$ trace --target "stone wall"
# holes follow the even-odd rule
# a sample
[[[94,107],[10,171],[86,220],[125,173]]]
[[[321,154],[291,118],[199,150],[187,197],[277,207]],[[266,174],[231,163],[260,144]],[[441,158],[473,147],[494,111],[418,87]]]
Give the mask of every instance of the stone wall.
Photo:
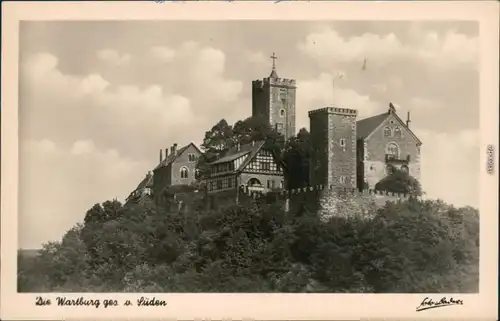
[[[364,179],[368,184],[369,188],[373,188],[380,180],[387,176],[386,147],[390,143],[395,143],[399,149],[399,158],[405,161],[409,155],[408,167],[410,175],[420,181],[420,148],[417,141],[399,122],[394,115],[387,118],[381,126],[376,130],[365,140],[364,153]],[[394,136],[388,137],[384,136],[384,127],[389,127],[393,133],[396,128],[400,129],[402,134],[400,138]],[[391,162],[392,165],[399,168],[406,163],[402,162]]]
[[[310,131],[313,148],[311,158],[311,181],[313,185],[324,184],[352,188],[356,188],[356,170],[357,166],[356,157],[356,118],[357,114],[356,110],[342,108],[328,107],[309,112],[310,124]]]
[[[195,178],[196,160],[190,162],[188,156],[190,154],[195,154],[196,158],[200,156],[200,154],[196,148],[191,144],[184,152],[175,159],[171,166],[171,173],[172,177],[171,180],[171,185],[188,185],[192,183],[196,180]],[[180,173],[181,167],[186,167],[188,170],[188,178],[182,178]]]
[[[268,119],[272,127],[276,129],[276,124],[283,124],[283,128],[282,133],[287,139],[296,134],[296,87],[295,80],[291,79],[275,79],[265,78],[262,80],[256,80],[252,82],[252,117],[260,116]]]

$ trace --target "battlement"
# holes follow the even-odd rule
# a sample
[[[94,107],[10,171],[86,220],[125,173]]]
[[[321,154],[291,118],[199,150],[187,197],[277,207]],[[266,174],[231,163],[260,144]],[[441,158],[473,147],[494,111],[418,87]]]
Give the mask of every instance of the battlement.
[[[254,87],[262,88],[264,85],[268,84],[277,86],[296,87],[296,80],[292,79],[282,78],[273,78],[267,77],[269,78],[264,78],[261,80],[256,80],[252,81],[253,88]]]
[[[319,185],[315,186],[308,186],[306,187],[288,190],[281,190],[276,192],[286,197],[293,197],[293,195],[302,194],[312,192],[325,190],[325,189],[333,191],[340,197],[345,196],[349,197],[354,196],[382,196],[386,197],[404,199],[410,196],[409,194],[403,193],[397,193],[371,189],[367,189],[360,191],[356,188],[349,188],[332,185],[328,186],[324,185]],[[247,191],[248,195],[253,195],[257,198],[263,195],[260,193],[254,193]],[[240,188],[241,192],[245,192],[245,190]]]
[[[322,113],[351,116],[357,117],[357,110],[345,108],[331,107],[326,107],[318,109],[309,111],[308,114],[309,116],[317,114],[324,114]]]

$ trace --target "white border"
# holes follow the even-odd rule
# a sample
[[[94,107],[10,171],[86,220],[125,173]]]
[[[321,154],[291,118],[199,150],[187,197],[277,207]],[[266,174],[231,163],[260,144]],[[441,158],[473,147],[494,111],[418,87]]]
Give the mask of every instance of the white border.
[[[2,319],[123,318],[143,318],[202,319],[245,318],[273,320],[278,319],[292,320],[382,318],[459,318],[496,319],[497,305],[498,183],[497,176],[486,175],[486,144],[498,145],[498,37],[499,4],[495,1],[453,2],[285,2],[234,2],[136,3],[111,1],[103,3],[2,2],[2,100],[1,235],[1,315]],[[480,86],[481,166],[481,202],[480,294],[452,295],[464,301],[464,305],[415,313],[415,309],[426,294],[373,294],[369,295],[349,294],[162,294],[150,295],[167,301],[169,306],[161,308],[82,308],[34,307],[35,294],[16,294],[18,152],[17,127],[19,20],[104,20],[141,20],[164,19],[193,20],[256,19],[290,20],[475,20],[480,22]],[[105,299],[112,298],[123,302],[124,298],[134,300],[139,296],[134,294],[88,294],[84,297]],[[498,171],[498,147],[496,147],[496,170]],[[438,299],[444,294],[431,296]],[[54,299],[58,294],[47,295]]]

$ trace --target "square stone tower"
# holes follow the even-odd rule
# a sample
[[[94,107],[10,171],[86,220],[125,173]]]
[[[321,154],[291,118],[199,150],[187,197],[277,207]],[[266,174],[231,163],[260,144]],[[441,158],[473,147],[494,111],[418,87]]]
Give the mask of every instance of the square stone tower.
[[[273,54],[273,67],[270,76],[261,80],[256,80],[252,81],[252,117],[262,117],[268,120],[271,126],[283,135],[287,140],[296,134],[295,120],[296,116],[295,110],[296,108],[296,82],[294,79],[280,78],[277,73],[274,60],[278,58]]]
[[[357,111],[352,109],[329,107],[309,111],[310,125],[310,132],[312,145],[311,166],[311,185],[315,186],[320,185],[353,189],[356,188],[356,123]]]

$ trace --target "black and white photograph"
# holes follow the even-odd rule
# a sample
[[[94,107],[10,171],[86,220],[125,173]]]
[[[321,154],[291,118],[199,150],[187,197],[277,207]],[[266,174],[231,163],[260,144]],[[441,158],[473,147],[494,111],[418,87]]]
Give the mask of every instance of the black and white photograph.
[[[421,294],[413,305],[439,305],[424,301],[430,292],[437,301],[462,302],[460,294],[480,294],[480,237],[482,176],[488,176],[485,162],[487,141],[481,137],[481,93],[481,30],[479,20],[338,19],[310,20],[264,20],[220,19],[204,20],[90,19],[20,21],[18,39],[18,188],[16,292],[21,293],[59,293],[70,298],[72,293],[147,293],[142,304],[162,305],[161,293]],[[69,300],[67,305],[93,305],[85,296],[79,301]],[[456,307],[449,307],[449,313],[461,311]]]

